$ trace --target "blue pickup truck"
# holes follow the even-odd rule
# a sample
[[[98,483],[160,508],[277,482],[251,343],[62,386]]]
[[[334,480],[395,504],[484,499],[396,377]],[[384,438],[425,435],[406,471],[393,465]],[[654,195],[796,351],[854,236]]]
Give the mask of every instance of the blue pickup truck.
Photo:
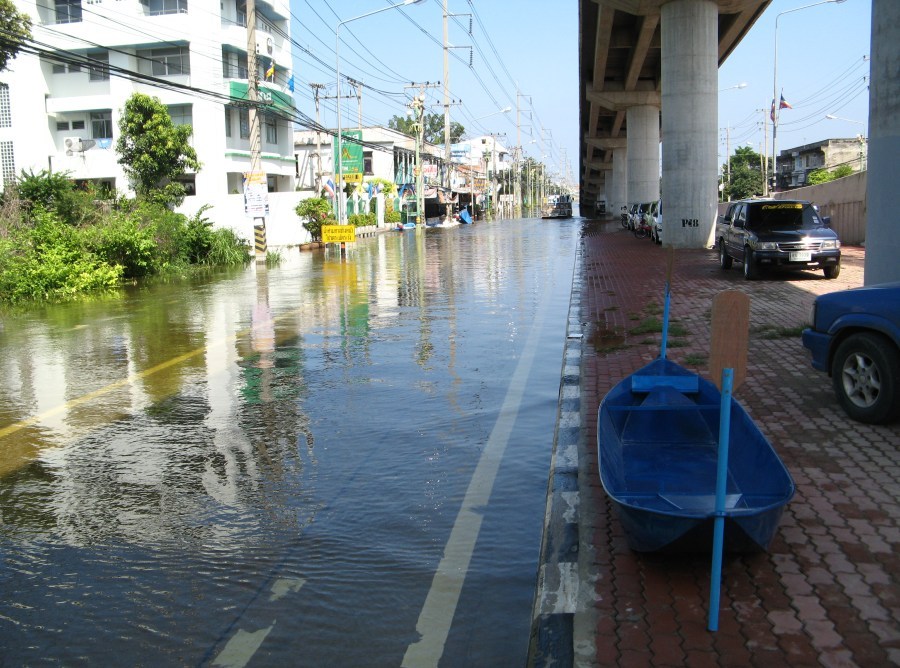
[[[838,402],[849,416],[857,421],[874,424],[883,424],[900,419],[900,282],[869,286],[821,295],[815,299],[809,327],[802,332],[803,345],[811,352],[813,368],[830,374]]]

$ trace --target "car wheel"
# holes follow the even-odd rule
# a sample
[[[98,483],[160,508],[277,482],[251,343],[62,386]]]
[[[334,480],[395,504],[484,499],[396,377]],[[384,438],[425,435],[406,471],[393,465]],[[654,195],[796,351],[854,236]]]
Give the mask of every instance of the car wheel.
[[[726,252],[724,239],[720,239],[719,244],[719,257],[720,265],[723,270],[729,270],[732,266],[733,260]]]
[[[824,275],[826,279],[835,279],[839,277],[840,271],[840,262],[839,264],[824,267]]]
[[[841,343],[836,352],[831,367],[833,387],[839,404],[852,419],[869,424],[881,424],[893,421],[900,417],[900,397],[898,393],[900,354],[890,341],[881,335],[870,333],[858,333],[851,336]]]
[[[746,280],[755,280],[759,275],[759,270],[756,264],[754,253],[749,247],[745,247],[743,265],[743,272]]]

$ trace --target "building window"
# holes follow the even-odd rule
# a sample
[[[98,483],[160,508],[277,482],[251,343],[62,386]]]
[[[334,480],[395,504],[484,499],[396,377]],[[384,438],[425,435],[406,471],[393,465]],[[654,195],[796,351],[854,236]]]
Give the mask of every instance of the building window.
[[[56,22],[57,24],[77,22],[82,22],[82,9],[80,0],[56,0],[55,4]]]
[[[9,90],[8,84],[4,83],[0,83],[0,128],[12,128],[11,106]]]
[[[373,175],[373,151],[363,151],[364,173],[366,175]]]
[[[249,109],[240,109],[239,112],[240,136],[241,139],[248,139],[250,136],[250,130]]]
[[[58,121],[56,124],[56,130],[59,131],[68,131],[70,127],[69,122],[67,121]]]
[[[190,73],[190,68],[189,49],[185,47],[173,47],[175,48],[155,49],[138,53],[139,57],[144,57],[151,61],[151,73],[155,76],[174,76]]]
[[[4,184],[6,184],[15,180],[15,164],[13,148],[13,141],[2,141],[0,144],[0,175]]]
[[[85,130],[85,120],[73,120],[71,123],[71,130]]]
[[[248,64],[246,55],[236,54],[223,54],[223,78],[247,79]]]
[[[111,111],[100,111],[98,112],[91,112],[90,116],[92,128],[92,139],[112,139],[112,122]]]
[[[174,125],[192,125],[192,105],[174,105],[167,108]]]
[[[87,57],[89,61],[92,61],[89,67],[90,74],[89,81],[96,81],[109,80],[109,55],[107,51],[102,52],[88,53]]]
[[[232,131],[231,124],[232,126],[231,113],[231,107],[226,105],[224,108],[225,118],[225,136],[230,138],[232,135]]]
[[[264,118],[265,134],[265,142],[272,144],[278,144],[276,117],[271,114],[265,114]]]
[[[148,12],[150,16],[160,15],[182,13],[187,13],[188,9],[188,4],[187,0],[148,0]]]
[[[247,23],[247,19],[246,2],[243,1],[236,3],[236,22],[239,26],[246,27]]]

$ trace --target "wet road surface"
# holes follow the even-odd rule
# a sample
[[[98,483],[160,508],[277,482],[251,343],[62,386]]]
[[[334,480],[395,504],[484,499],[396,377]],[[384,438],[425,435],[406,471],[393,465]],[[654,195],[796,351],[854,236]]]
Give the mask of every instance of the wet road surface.
[[[419,232],[389,233],[355,243],[343,258],[336,250],[286,253],[282,265],[133,288],[118,296],[3,315],[0,330],[0,554],[0,654],[7,665],[368,665],[522,665],[527,649],[574,257],[580,222],[525,219]]]

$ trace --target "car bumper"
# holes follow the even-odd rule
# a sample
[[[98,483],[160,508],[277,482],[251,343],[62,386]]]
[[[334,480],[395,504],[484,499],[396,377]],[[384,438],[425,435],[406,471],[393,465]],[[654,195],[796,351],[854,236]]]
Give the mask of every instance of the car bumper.
[[[829,353],[832,339],[830,335],[807,328],[802,331],[802,341],[803,345],[811,354],[811,365],[819,371],[828,372]]]
[[[841,254],[839,250],[836,251],[826,251],[818,253],[812,253],[809,260],[796,261],[791,259],[790,254],[782,251],[755,251],[754,256],[758,265],[762,267],[782,267],[788,269],[821,268],[832,266],[837,266],[840,262]]]

